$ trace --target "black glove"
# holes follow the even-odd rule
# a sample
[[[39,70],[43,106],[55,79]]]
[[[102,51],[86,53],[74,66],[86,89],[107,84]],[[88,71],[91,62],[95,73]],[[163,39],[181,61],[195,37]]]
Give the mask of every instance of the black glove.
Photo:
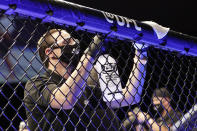
[[[95,60],[96,56],[98,56],[100,51],[102,47],[103,42],[101,41],[104,39],[100,39],[102,38],[98,35],[96,35],[93,39],[88,47],[85,51],[85,53],[89,55],[93,58],[94,58]]]

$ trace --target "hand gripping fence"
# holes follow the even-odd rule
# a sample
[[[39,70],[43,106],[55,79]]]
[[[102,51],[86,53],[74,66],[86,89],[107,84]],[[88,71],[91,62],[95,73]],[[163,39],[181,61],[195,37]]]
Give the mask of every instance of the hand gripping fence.
[[[174,131],[179,130],[196,130],[197,126],[196,114],[197,60],[197,37],[191,36],[171,30],[152,21],[139,21],[61,0],[48,1],[40,0],[1,0],[0,3],[0,73],[0,130],[108,130],[170,130]]]

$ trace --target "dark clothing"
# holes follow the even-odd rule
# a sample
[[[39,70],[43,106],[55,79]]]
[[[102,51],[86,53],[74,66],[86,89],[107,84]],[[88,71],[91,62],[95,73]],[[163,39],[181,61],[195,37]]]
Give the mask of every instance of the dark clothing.
[[[9,49],[12,44],[11,40],[8,40],[4,38],[2,39],[4,40],[0,41],[1,48],[0,49],[0,57],[2,58],[8,53]],[[0,35],[1,37],[1,33]]]
[[[48,70],[44,75],[40,76],[36,76],[30,80],[26,83],[24,101],[26,108],[28,127],[32,130],[60,130],[70,130],[68,131],[77,130],[86,130],[84,129],[93,130],[108,130],[106,129],[113,130],[117,130],[119,126],[118,121],[113,111],[107,107],[105,103],[102,99],[102,93],[100,89],[93,86],[88,86],[81,97],[72,109],[68,110],[58,109],[53,109],[50,105],[50,98],[51,94],[54,90],[62,85],[66,81],[62,77]]]
[[[158,117],[160,118],[156,119],[157,124],[160,126],[164,125],[168,128],[169,128],[174,124],[182,117],[181,113],[177,111],[171,110],[167,115],[163,117]],[[122,125],[124,130],[127,131],[125,130],[131,131],[135,131],[136,126],[139,125],[139,124],[136,119],[137,118],[132,119],[132,120],[127,118],[124,122],[123,120],[123,125]],[[142,124],[141,125],[145,131],[148,130],[152,131],[152,129],[151,129],[144,123]]]
[[[182,115],[179,111],[175,111],[172,109],[171,111],[167,113],[164,117],[159,117],[156,121],[160,126],[163,125],[164,125],[168,128],[172,126],[174,124],[179,120],[181,119]]]

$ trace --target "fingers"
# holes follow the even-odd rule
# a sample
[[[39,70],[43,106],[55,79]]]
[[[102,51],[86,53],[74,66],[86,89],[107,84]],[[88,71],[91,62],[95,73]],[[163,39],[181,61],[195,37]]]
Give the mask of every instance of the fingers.
[[[145,116],[144,112],[138,112],[137,117],[138,121],[141,123],[143,123],[145,120]]]
[[[133,111],[128,112],[128,114],[129,116],[134,115],[136,115],[139,111],[140,113],[140,111],[139,107],[135,107],[133,110]]]
[[[135,42],[133,45],[136,50],[141,50],[145,48],[148,48],[146,47],[148,46],[143,43],[139,43]]]
[[[93,39],[94,40],[94,44],[99,44],[101,42],[101,38],[100,35],[95,35]]]
[[[128,116],[131,117],[129,116],[135,115],[134,112],[128,112]]]
[[[139,111],[135,112],[128,112],[129,118],[129,120],[132,120],[137,118],[137,121],[141,123],[142,123],[147,119],[145,118],[149,115],[147,113]]]
[[[99,35],[97,35],[95,36],[94,37],[92,41],[88,47],[85,51],[85,53],[86,53],[92,57],[92,58],[96,58],[97,55],[99,55],[99,52],[101,45],[100,45],[102,42],[101,43],[102,39],[101,40]]]

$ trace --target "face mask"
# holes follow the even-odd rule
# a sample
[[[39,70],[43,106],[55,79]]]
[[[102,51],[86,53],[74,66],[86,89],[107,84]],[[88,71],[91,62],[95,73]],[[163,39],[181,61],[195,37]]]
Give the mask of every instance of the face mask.
[[[154,105],[154,110],[160,113],[160,115],[163,111],[163,109],[162,105],[158,104],[156,105]]]
[[[56,47],[52,49],[59,48],[61,49],[61,53],[62,53],[60,57],[57,59],[60,59],[60,61],[64,62],[73,66],[77,66],[78,63],[80,59],[80,49],[79,45],[75,44],[77,45],[68,45],[60,47]]]

